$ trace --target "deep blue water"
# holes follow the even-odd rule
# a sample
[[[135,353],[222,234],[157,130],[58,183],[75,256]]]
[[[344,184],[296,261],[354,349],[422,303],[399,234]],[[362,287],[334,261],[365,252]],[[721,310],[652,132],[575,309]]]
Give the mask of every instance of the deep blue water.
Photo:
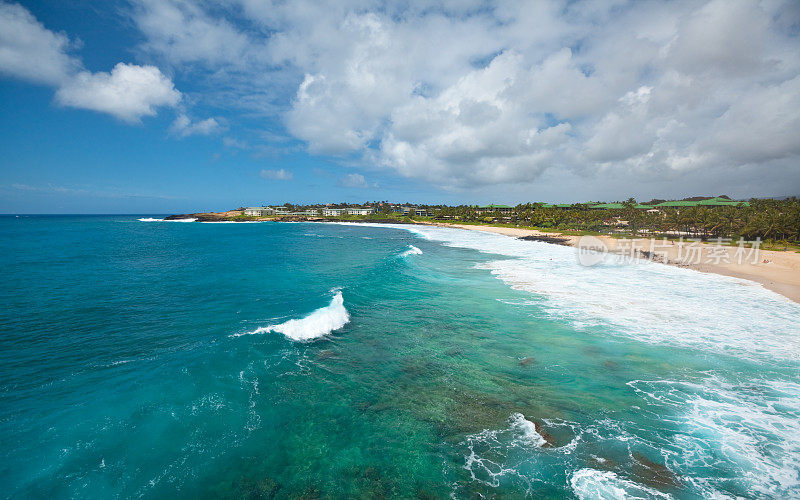
[[[755,285],[656,264],[580,268],[570,249],[459,230],[300,223],[218,224],[138,221],[136,216],[0,216],[0,300],[0,479],[5,497],[56,497],[445,498],[499,497],[613,498],[621,492],[642,497],[800,497],[799,307]]]

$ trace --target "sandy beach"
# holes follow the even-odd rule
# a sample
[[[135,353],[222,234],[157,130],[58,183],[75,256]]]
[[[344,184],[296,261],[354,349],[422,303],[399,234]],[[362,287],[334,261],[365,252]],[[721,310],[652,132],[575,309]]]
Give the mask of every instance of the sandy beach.
[[[705,272],[719,274],[753,281],[800,304],[800,253],[789,251],[779,251],[759,250],[757,256],[751,253],[749,249],[741,250],[734,246],[720,246],[707,243],[650,241],[650,239],[619,239],[606,236],[596,236],[607,248],[609,252],[619,252],[641,258],[648,258],[647,254],[639,252],[632,253],[632,249],[655,253],[653,260]],[[439,226],[494,233],[515,237],[525,237],[560,238],[563,244],[577,247],[582,237],[533,230],[529,229],[443,223],[434,223]]]

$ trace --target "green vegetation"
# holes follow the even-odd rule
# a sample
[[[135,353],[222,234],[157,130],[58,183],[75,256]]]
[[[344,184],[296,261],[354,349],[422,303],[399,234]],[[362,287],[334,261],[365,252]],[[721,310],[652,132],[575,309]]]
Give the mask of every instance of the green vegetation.
[[[478,212],[471,206],[443,207],[434,210],[437,219],[461,223],[490,223],[563,232],[576,230],[582,234],[593,233],[639,235],[666,237],[686,237],[706,239],[727,238],[752,240],[758,238],[771,241],[773,246],[789,248],[800,243],[800,200],[793,198],[783,200],[753,199],[748,202],[737,202],[721,197],[705,199],[639,204],[633,199],[618,203],[555,205],[532,203],[517,205],[510,214]]]
[[[462,206],[398,204],[375,202],[358,205],[340,204],[331,206],[338,208],[361,206],[373,207],[377,213],[369,215],[338,215],[333,219],[360,221],[394,220],[398,222],[431,221],[527,228],[548,232],[558,232],[571,235],[606,234],[613,236],[637,236],[666,238],[739,239],[764,241],[762,248],[800,250],[800,199],[794,197],[781,200],[767,199],[733,200],[726,196],[689,198],[682,200],[655,200],[639,203],[634,199],[609,203],[594,202],[569,204],[527,203],[513,207],[506,205]],[[322,204],[306,207],[286,204],[287,208],[295,210],[322,209]]]

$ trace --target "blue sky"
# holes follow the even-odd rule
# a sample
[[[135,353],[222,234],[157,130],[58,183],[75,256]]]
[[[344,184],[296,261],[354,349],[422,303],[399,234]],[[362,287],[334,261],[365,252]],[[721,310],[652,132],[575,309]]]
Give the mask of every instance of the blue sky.
[[[0,2],[0,213],[165,213],[219,210],[256,204],[382,200],[458,203],[640,199],[726,194],[739,197],[797,195],[800,188],[800,7],[793,1],[632,2],[554,1],[510,3],[416,1],[387,4],[363,1],[273,3],[253,0],[134,0],[118,2]]]

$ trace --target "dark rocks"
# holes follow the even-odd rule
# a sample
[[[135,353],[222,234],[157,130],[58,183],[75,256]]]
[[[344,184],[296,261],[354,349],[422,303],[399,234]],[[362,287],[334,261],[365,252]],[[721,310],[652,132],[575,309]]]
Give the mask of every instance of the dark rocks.
[[[528,241],[535,241],[566,246],[570,246],[570,238],[565,236],[557,235],[530,235],[520,237],[517,239]]]
[[[617,468],[618,464],[614,460],[607,458],[597,457],[593,456],[588,460],[588,464],[591,468],[605,470],[613,470]]]
[[[608,370],[614,370],[618,369],[619,365],[616,361],[610,360],[608,360],[603,363],[604,368]]]
[[[545,441],[544,447],[556,447],[556,440],[550,433],[545,430],[543,425],[537,420],[533,420],[534,427],[536,431]]]
[[[632,456],[633,458],[633,475],[641,482],[646,485],[658,488],[669,487],[676,487],[681,485],[681,482],[677,475],[670,470],[667,466],[653,461],[648,458],[640,452],[634,452]]]

